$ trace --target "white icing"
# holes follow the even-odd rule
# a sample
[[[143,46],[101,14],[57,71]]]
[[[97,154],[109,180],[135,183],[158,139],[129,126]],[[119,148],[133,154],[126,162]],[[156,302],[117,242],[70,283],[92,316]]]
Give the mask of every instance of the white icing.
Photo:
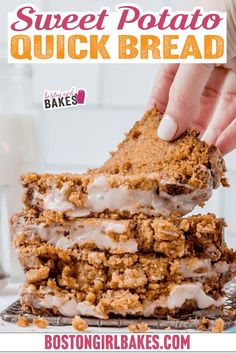
[[[33,306],[37,308],[45,308],[50,309],[56,307],[60,314],[64,316],[71,317],[78,315],[86,316],[90,316],[98,318],[104,318],[104,316],[98,309],[95,305],[93,305],[86,301],[79,302],[74,299],[69,299],[66,295],[65,298],[54,295],[45,294],[43,298],[36,297],[33,302]],[[122,312],[123,316],[130,314],[135,314],[141,310],[141,308],[133,309],[128,308]],[[108,313],[121,314],[120,312],[112,311],[112,310]]]
[[[164,192],[157,194],[155,189],[149,190],[128,189],[125,185],[115,188],[111,188],[105,176],[100,176],[91,183],[88,187],[88,193],[87,200],[85,203],[85,207],[89,209],[89,211],[96,212],[101,212],[108,208],[111,210],[119,210],[123,211],[127,210],[133,213],[145,213],[151,215],[161,215],[168,216],[174,210],[178,211],[185,214],[193,209],[196,204],[194,199],[199,195],[200,191],[194,191],[184,195],[172,196]],[[162,181],[163,185],[168,182]]]
[[[142,311],[145,317],[152,316],[155,312],[156,307],[168,307],[169,309],[178,308],[182,306],[186,300],[195,300],[199,309],[204,309],[212,305],[219,306],[223,305],[225,300],[223,297],[216,300],[206,294],[201,283],[187,283],[179,285],[175,285],[167,297],[162,296],[160,299],[152,302],[148,301],[144,301],[143,305],[140,304],[140,308],[127,308],[121,312],[123,316],[130,314],[135,314]],[[53,309],[51,308],[56,307],[60,314],[64,316],[73,317],[77,315],[91,316],[99,318],[104,318],[104,314],[99,310],[98,306],[93,305],[86,301],[80,302],[74,299],[70,299],[69,296],[61,297],[50,293],[50,288],[46,287],[42,292],[43,297],[35,296],[29,305],[39,309],[42,308]],[[31,287],[26,288],[24,286],[21,290],[21,296],[27,295],[31,295]],[[110,309],[110,313],[118,313]]]
[[[209,276],[212,272],[211,260],[207,259],[203,259],[201,260],[196,259],[192,262],[187,262],[183,261],[180,265],[179,267],[179,271],[182,276],[186,278],[194,277],[195,278],[200,277]],[[196,271],[201,268],[205,268],[205,272],[201,272],[201,273],[196,272]]]
[[[59,307],[59,312],[64,316],[69,317],[73,317],[78,314],[76,313],[77,307],[77,301],[73,299],[71,299],[66,301],[61,305]]]
[[[193,260],[188,262],[187,260],[182,260],[179,267],[179,272],[183,277],[188,278],[196,278],[205,277],[209,278],[213,276],[218,276],[228,271],[230,267],[230,265],[225,262],[222,261],[215,263],[212,265],[210,259],[195,259]],[[198,271],[200,268],[204,268],[206,270],[203,272],[199,273]]]
[[[97,224],[91,225],[81,225],[81,223],[75,221],[67,230],[65,226],[62,226],[53,224],[49,226],[45,226],[42,222],[42,224],[30,226],[41,239],[61,249],[65,249],[70,248],[75,244],[82,245],[88,242],[94,243],[98,249],[105,250],[114,250],[119,249],[124,252],[133,253],[137,252],[137,243],[135,239],[129,239],[126,241],[116,241],[106,233],[113,232],[121,234],[124,233],[126,228],[124,224],[120,223],[116,223],[111,221],[104,221]],[[68,235],[64,236],[65,231],[68,231]]]
[[[92,317],[102,318],[104,317],[96,308],[94,305],[88,303],[87,301],[79,302],[74,299],[70,299],[67,297],[58,297],[60,296],[46,294],[43,298],[39,298],[39,297],[34,300],[34,306],[37,308],[45,308],[50,309],[54,307],[55,306],[61,315],[69,317],[73,317],[77,315],[94,316]]]
[[[125,232],[125,225],[123,224],[121,224],[110,221],[111,222],[105,222],[104,224],[104,228],[106,232],[112,232],[116,233],[121,234]]]
[[[42,305],[47,308],[51,308],[55,306],[58,307],[62,306],[63,302],[63,301],[64,300],[59,297],[50,295],[51,294],[46,294],[44,298],[44,299],[41,300]]]
[[[220,261],[216,263],[213,266],[213,270],[218,273],[224,274],[225,273],[229,270],[230,266],[231,265],[227,264],[227,262]]]
[[[69,202],[66,195],[67,185],[65,184],[61,189],[53,187],[44,197],[35,190],[34,199],[38,197],[43,200],[44,208],[47,209],[59,211],[66,211],[69,216],[74,217],[81,217],[89,215],[92,212],[100,213],[108,209],[112,211],[117,210],[124,211],[128,211],[133,214],[136,213],[143,213],[148,215],[159,216],[157,215],[169,216],[173,211],[177,211],[184,215],[189,212],[198,204],[196,199],[204,194],[208,199],[212,192],[212,188],[201,190],[193,190],[192,187],[184,184],[177,184],[188,188],[191,192],[187,194],[178,195],[174,196],[162,191],[158,194],[156,193],[156,189],[147,190],[129,189],[125,184],[115,188],[110,187],[108,178],[104,176],[100,176],[88,185],[86,198],[82,207],[75,206],[72,202]],[[171,182],[161,180],[162,186]]]
[[[166,303],[167,307],[171,309],[171,308],[180,307],[183,305],[186,300],[191,300],[191,299],[196,301],[198,308],[203,309],[208,307],[212,305],[218,306],[223,305],[224,301],[223,299],[215,300],[211,297],[207,295],[206,294],[201,283],[191,283],[187,284],[188,283],[180,285],[174,287],[171,292],[167,299]]]
[[[44,204],[45,208],[50,210],[61,211],[69,209],[71,209],[71,202],[69,202],[66,196],[67,185],[65,185],[61,188],[62,189],[53,187],[50,191],[50,193],[45,194],[44,199]],[[37,191],[34,192],[37,193]]]
[[[101,318],[105,317],[100,313],[99,313],[95,306],[90,304],[86,301],[84,301],[77,304],[77,313],[78,315],[91,316]]]
[[[180,308],[184,304],[186,300],[195,300],[199,309],[204,309],[210,306],[214,305],[217,307],[223,305],[225,300],[224,298],[220,298],[216,300],[206,294],[201,283],[186,283],[179,285],[175,285],[170,292],[169,296],[165,297],[164,296],[157,300],[151,303],[147,301],[144,304],[144,308],[143,313],[146,318],[154,314],[156,307],[169,308],[169,309]]]

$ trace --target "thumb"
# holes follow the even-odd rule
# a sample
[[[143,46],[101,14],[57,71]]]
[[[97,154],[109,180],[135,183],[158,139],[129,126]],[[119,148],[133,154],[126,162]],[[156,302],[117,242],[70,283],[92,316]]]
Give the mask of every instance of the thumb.
[[[181,135],[190,125],[197,113],[199,108],[201,96],[208,80],[214,68],[214,65],[202,64],[181,64],[178,70],[169,92],[169,97],[167,107],[158,129],[157,133],[160,138],[167,141],[171,141]]]

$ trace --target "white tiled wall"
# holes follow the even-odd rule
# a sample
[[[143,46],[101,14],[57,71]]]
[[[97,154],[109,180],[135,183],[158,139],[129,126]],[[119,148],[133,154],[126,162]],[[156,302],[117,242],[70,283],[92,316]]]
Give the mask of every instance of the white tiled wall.
[[[123,138],[124,134],[142,114],[145,108],[158,67],[152,64],[128,65],[95,64],[47,65],[33,65],[33,95],[40,122],[40,133],[43,155],[43,170],[52,171],[82,171],[88,167],[99,166],[108,156],[108,151],[114,149],[118,142]],[[233,234],[236,240],[236,151],[226,158],[230,176],[231,188],[227,190],[220,189],[207,204],[205,210],[213,212],[220,216],[225,216],[229,225],[228,235],[230,235],[229,242],[236,247],[236,243],[233,239]],[[86,108],[75,108],[44,112],[41,106],[42,93],[46,89],[66,89],[74,86],[87,88],[88,95]],[[30,2],[37,4],[40,8],[56,10],[95,10],[105,5],[113,7],[121,1],[114,0],[66,0],[49,1],[43,0],[34,1]],[[151,0],[147,1],[141,0],[134,1],[145,9],[159,10],[163,4],[181,8],[181,3],[186,9],[186,2],[189,8],[197,4],[197,1]],[[25,1],[8,0],[1,3],[0,22],[6,23],[6,13]],[[0,35],[1,44],[6,43],[6,31]],[[200,208],[197,212],[203,212]]]
[[[113,108],[88,108],[86,109],[74,109],[53,111],[49,111],[44,114],[44,146],[46,147],[45,156],[45,165],[48,167],[55,167],[57,169],[68,169],[76,171],[90,167],[101,165],[109,156],[108,153],[115,148],[124,134],[135,121],[138,117],[136,110]],[[55,129],[59,132],[55,135]]]
[[[88,105],[97,105],[99,102],[99,92],[98,87],[100,71],[100,65],[83,64],[79,67],[75,64],[65,64],[59,65],[45,64],[37,65],[33,66],[33,96],[35,104],[41,104],[41,100],[43,93],[45,89],[50,89],[65,90],[70,88],[74,86],[85,87],[88,93],[88,97],[87,102]]]

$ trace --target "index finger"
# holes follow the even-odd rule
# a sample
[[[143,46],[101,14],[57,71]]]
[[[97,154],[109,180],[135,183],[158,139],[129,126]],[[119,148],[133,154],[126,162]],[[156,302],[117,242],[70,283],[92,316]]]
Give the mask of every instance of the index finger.
[[[154,84],[147,108],[148,110],[154,107],[154,106],[162,113],[164,113],[168,102],[169,92],[170,88],[172,84],[177,71],[179,67],[179,64],[162,64],[156,76]]]
[[[206,64],[181,64],[176,74],[172,85],[169,92],[169,98],[164,117],[162,119],[158,129],[158,135],[162,140],[170,141],[178,137],[190,126],[197,113],[200,106],[200,100],[204,89],[209,79],[214,68],[214,65]]]

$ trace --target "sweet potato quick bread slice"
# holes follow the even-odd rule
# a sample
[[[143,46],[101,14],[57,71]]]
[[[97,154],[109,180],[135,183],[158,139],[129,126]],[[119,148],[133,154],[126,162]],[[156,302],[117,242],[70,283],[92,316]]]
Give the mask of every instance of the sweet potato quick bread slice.
[[[149,216],[168,216],[174,213],[184,215],[192,210],[197,205],[203,205],[210,197],[214,188],[228,185],[225,175],[226,168],[221,153],[213,146],[209,146],[204,142],[200,141],[196,132],[189,130],[173,142],[164,142],[157,137],[157,128],[162,116],[154,109],[146,114],[141,121],[137,122],[112,156],[101,168],[91,170],[86,174],[61,174],[57,175],[49,174],[27,174],[20,178],[25,191],[23,200],[27,209],[33,209],[38,212],[49,210],[57,212],[59,216],[70,218],[79,217],[104,217],[100,214],[108,215],[115,214],[119,217],[131,217],[137,214]]]
[[[139,218],[116,220],[111,219],[79,218],[73,220],[58,220],[55,213],[47,213],[38,217],[33,215],[29,216],[22,211],[11,218],[11,233],[14,244],[17,248],[23,246],[39,246],[45,244],[53,245],[59,249],[75,251],[84,249],[91,250],[99,250],[106,251],[112,254],[118,254],[121,256],[126,253],[134,254],[138,252],[156,252],[161,256],[173,258],[188,256],[197,256],[201,257],[205,256],[213,261],[217,261],[220,257],[225,244],[224,239],[224,231],[225,223],[222,218],[217,218],[212,214],[191,216],[183,218],[175,217],[171,218],[155,217],[144,219]]]
[[[213,145],[209,146],[198,138],[199,134],[195,131],[190,129],[173,142],[166,142],[158,138],[157,133],[157,129],[162,118],[162,116],[155,108],[146,113],[142,119],[138,121],[126,136],[123,142],[119,144],[116,152],[111,153],[111,158],[100,168],[94,171],[102,173],[129,175],[158,173],[161,180],[167,180],[167,183],[172,181],[176,183],[175,187],[170,187],[168,191],[173,193],[173,195],[180,194],[177,187],[181,190],[182,186],[177,183],[190,185],[193,187],[199,187],[208,186],[210,182],[215,189],[221,184],[227,187],[228,183],[225,177],[226,167],[222,156],[219,150]]]
[[[107,319],[109,314],[114,313],[124,316],[129,315],[159,316],[166,315],[175,315],[179,313],[190,313],[198,309],[217,308],[221,309],[224,303],[224,285],[236,275],[236,252],[227,248],[224,242],[218,249],[218,256],[211,258],[209,253],[201,253],[195,252],[175,258],[170,255],[161,254],[157,252],[142,252],[118,254],[112,254],[106,251],[94,251],[90,249],[65,248],[46,242],[41,242],[37,237],[27,242],[17,240],[17,255],[25,274],[25,282],[20,293],[22,306],[25,310],[38,314],[61,314],[66,316],[84,315]]]

